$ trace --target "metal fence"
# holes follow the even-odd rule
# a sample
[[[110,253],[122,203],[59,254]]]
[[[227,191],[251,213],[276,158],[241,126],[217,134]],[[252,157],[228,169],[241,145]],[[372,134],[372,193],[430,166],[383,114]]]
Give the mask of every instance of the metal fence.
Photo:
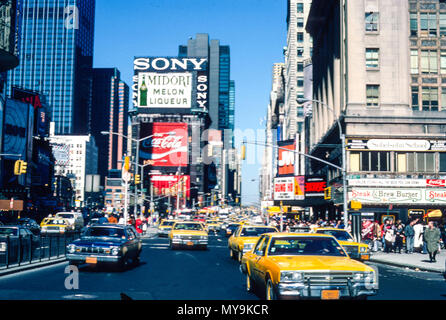
[[[0,236],[0,270],[8,269],[14,267],[58,259],[66,256],[66,246],[73,241],[80,237],[80,233],[69,233],[65,234],[42,234],[38,236]]]

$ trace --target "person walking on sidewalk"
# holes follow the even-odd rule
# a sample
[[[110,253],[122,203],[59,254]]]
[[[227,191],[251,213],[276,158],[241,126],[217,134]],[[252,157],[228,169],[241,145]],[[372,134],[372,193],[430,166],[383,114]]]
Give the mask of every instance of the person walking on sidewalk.
[[[388,253],[393,251],[393,249],[395,241],[395,228],[393,224],[392,225],[392,220],[389,219],[386,221],[386,225],[384,227],[383,232],[384,230],[385,248],[385,252]]]
[[[380,242],[382,237],[382,233],[381,228],[378,222],[379,221],[375,221],[373,227],[373,251],[376,252],[379,250],[379,242]]]
[[[414,247],[414,240],[415,232],[413,227],[415,223],[415,221],[411,221],[405,228],[404,230],[404,234],[406,238],[406,253],[411,254],[413,253]]]
[[[438,248],[441,235],[440,230],[435,226],[433,221],[429,221],[427,229],[426,229],[424,234],[424,238],[426,242],[427,250],[429,254],[430,262],[436,262],[436,256],[438,252]]]
[[[404,226],[400,221],[398,224],[397,222],[395,233],[395,253],[397,253],[401,254],[401,251],[403,247],[404,231]]]

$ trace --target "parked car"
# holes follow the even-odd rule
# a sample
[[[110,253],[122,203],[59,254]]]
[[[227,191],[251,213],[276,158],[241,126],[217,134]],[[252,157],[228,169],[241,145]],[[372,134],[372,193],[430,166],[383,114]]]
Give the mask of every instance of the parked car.
[[[34,253],[40,245],[40,236],[36,236],[28,229],[20,225],[9,225],[7,226],[0,226],[0,260],[4,262],[8,261],[10,263],[14,263],[22,260],[28,253],[31,248],[31,253]],[[8,254],[8,257],[5,256]]]
[[[67,247],[67,259],[71,265],[91,264],[89,265],[110,264],[114,265],[123,271],[130,261],[134,264],[139,263],[142,246],[142,242],[133,226],[112,224],[102,224],[100,225],[94,225],[85,229],[85,231],[81,234],[81,238],[71,243]]]
[[[55,217],[60,218],[66,219],[69,221],[70,225],[74,226],[74,230],[81,230],[84,226],[84,220],[82,214],[77,212],[60,212],[56,214]]]
[[[347,299],[365,299],[369,296],[377,294],[378,288],[378,276],[374,269],[361,262],[351,259],[335,237],[323,234],[307,233],[269,233],[261,236],[252,251],[247,252],[242,258],[241,271],[246,274],[246,287],[247,291],[264,290],[267,300],[313,298],[325,300]]]
[[[33,234],[37,236],[40,235],[41,229],[39,225],[34,219],[28,218],[20,218],[19,220],[18,218],[15,224],[22,226],[30,230]]]

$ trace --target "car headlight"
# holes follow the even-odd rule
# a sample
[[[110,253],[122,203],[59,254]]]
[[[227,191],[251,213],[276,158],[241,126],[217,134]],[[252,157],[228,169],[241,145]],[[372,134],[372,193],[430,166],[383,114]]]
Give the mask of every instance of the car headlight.
[[[201,240],[206,240],[209,238],[206,236],[201,236]]]
[[[280,274],[280,282],[299,282],[303,281],[304,277],[302,272],[294,271],[282,271]]]
[[[70,254],[71,254],[75,253],[76,249],[76,246],[72,244],[71,244],[67,246],[67,249]]]
[[[0,245],[0,252],[6,252],[7,247],[7,243],[3,242],[1,242]]]
[[[111,255],[115,256],[119,255],[120,251],[120,247],[111,247],[110,250]]]
[[[361,281],[367,281],[372,282],[375,280],[375,276],[374,272],[358,272],[353,274],[353,280],[358,282]]]

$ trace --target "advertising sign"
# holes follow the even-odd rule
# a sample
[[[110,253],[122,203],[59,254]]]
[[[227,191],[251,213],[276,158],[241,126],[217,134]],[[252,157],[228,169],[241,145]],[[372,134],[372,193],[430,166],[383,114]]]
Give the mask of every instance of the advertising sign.
[[[12,90],[12,97],[13,99],[21,101],[25,103],[30,104],[36,109],[42,108],[42,104],[40,99],[40,95],[38,93],[13,87]]]
[[[186,58],[164,57],[139,57],[134,60],[133,94],[132,97],[133,103],[139,112],[176,113],[187,113],[191,111],[206,111],[208,107],[208,64],[206,58]]]
[[[446,187],[446,180],[442,179],[372,179],[362,178],[360,179],[348,179],[348,185],[355,187],[422,187],[420,188],[429,187]]]
[[[151,175],[151,183],[153,190],[154,196],[171,196],[176,197],[179,192],[180,197],[190,197],[190,176],[186,175],[180,175],[182,176],[174,175]]]
[[[386,204],[446,204],[446,189],[422,188],[413,188],[409,189],[405,188],[395,188],[391,189],[383,188],[378,189],[366,188],[352,188],[348,194],[349,200],[359,201],[363,203]]]
[[[294,166],[296,157],[294,152],[296,148],[295,142],[293,139],[288,141],[279,141],[278,146],[282,149],[278,149],[278,172],[277,176],[294,176]]]
[[[288,177],[286,178],[275,178],[274,183],[274,200],[295,200],[295,178],[293,177]]]
[[[154,137],[142,141],[140,145],[140,164],[150,164],[154,167],[184,167],[188,165],[188,125],[185,123],[169,123],[141,123],[140,133],[142,138],[150,136]]]
[[[53,155],[55,159],[55,165],[60,166],[66,166],[69,164],[70,156],[70,146],[67,144],[52,144]]]
[[[304,200],[305,198],[305,176],[297,176],[299,177],[295,177],[295,200]]]
[[[347,139],[347,148],[350,150],[359,150],[382,151],[414,151],[431,151],[446,152],[446,140],[415,140],[393,139]]]
[[[305,188],[305,196],[308,197],[324,197],[324,191],[327,187],[327,184],[324,177],[306,177]]]

